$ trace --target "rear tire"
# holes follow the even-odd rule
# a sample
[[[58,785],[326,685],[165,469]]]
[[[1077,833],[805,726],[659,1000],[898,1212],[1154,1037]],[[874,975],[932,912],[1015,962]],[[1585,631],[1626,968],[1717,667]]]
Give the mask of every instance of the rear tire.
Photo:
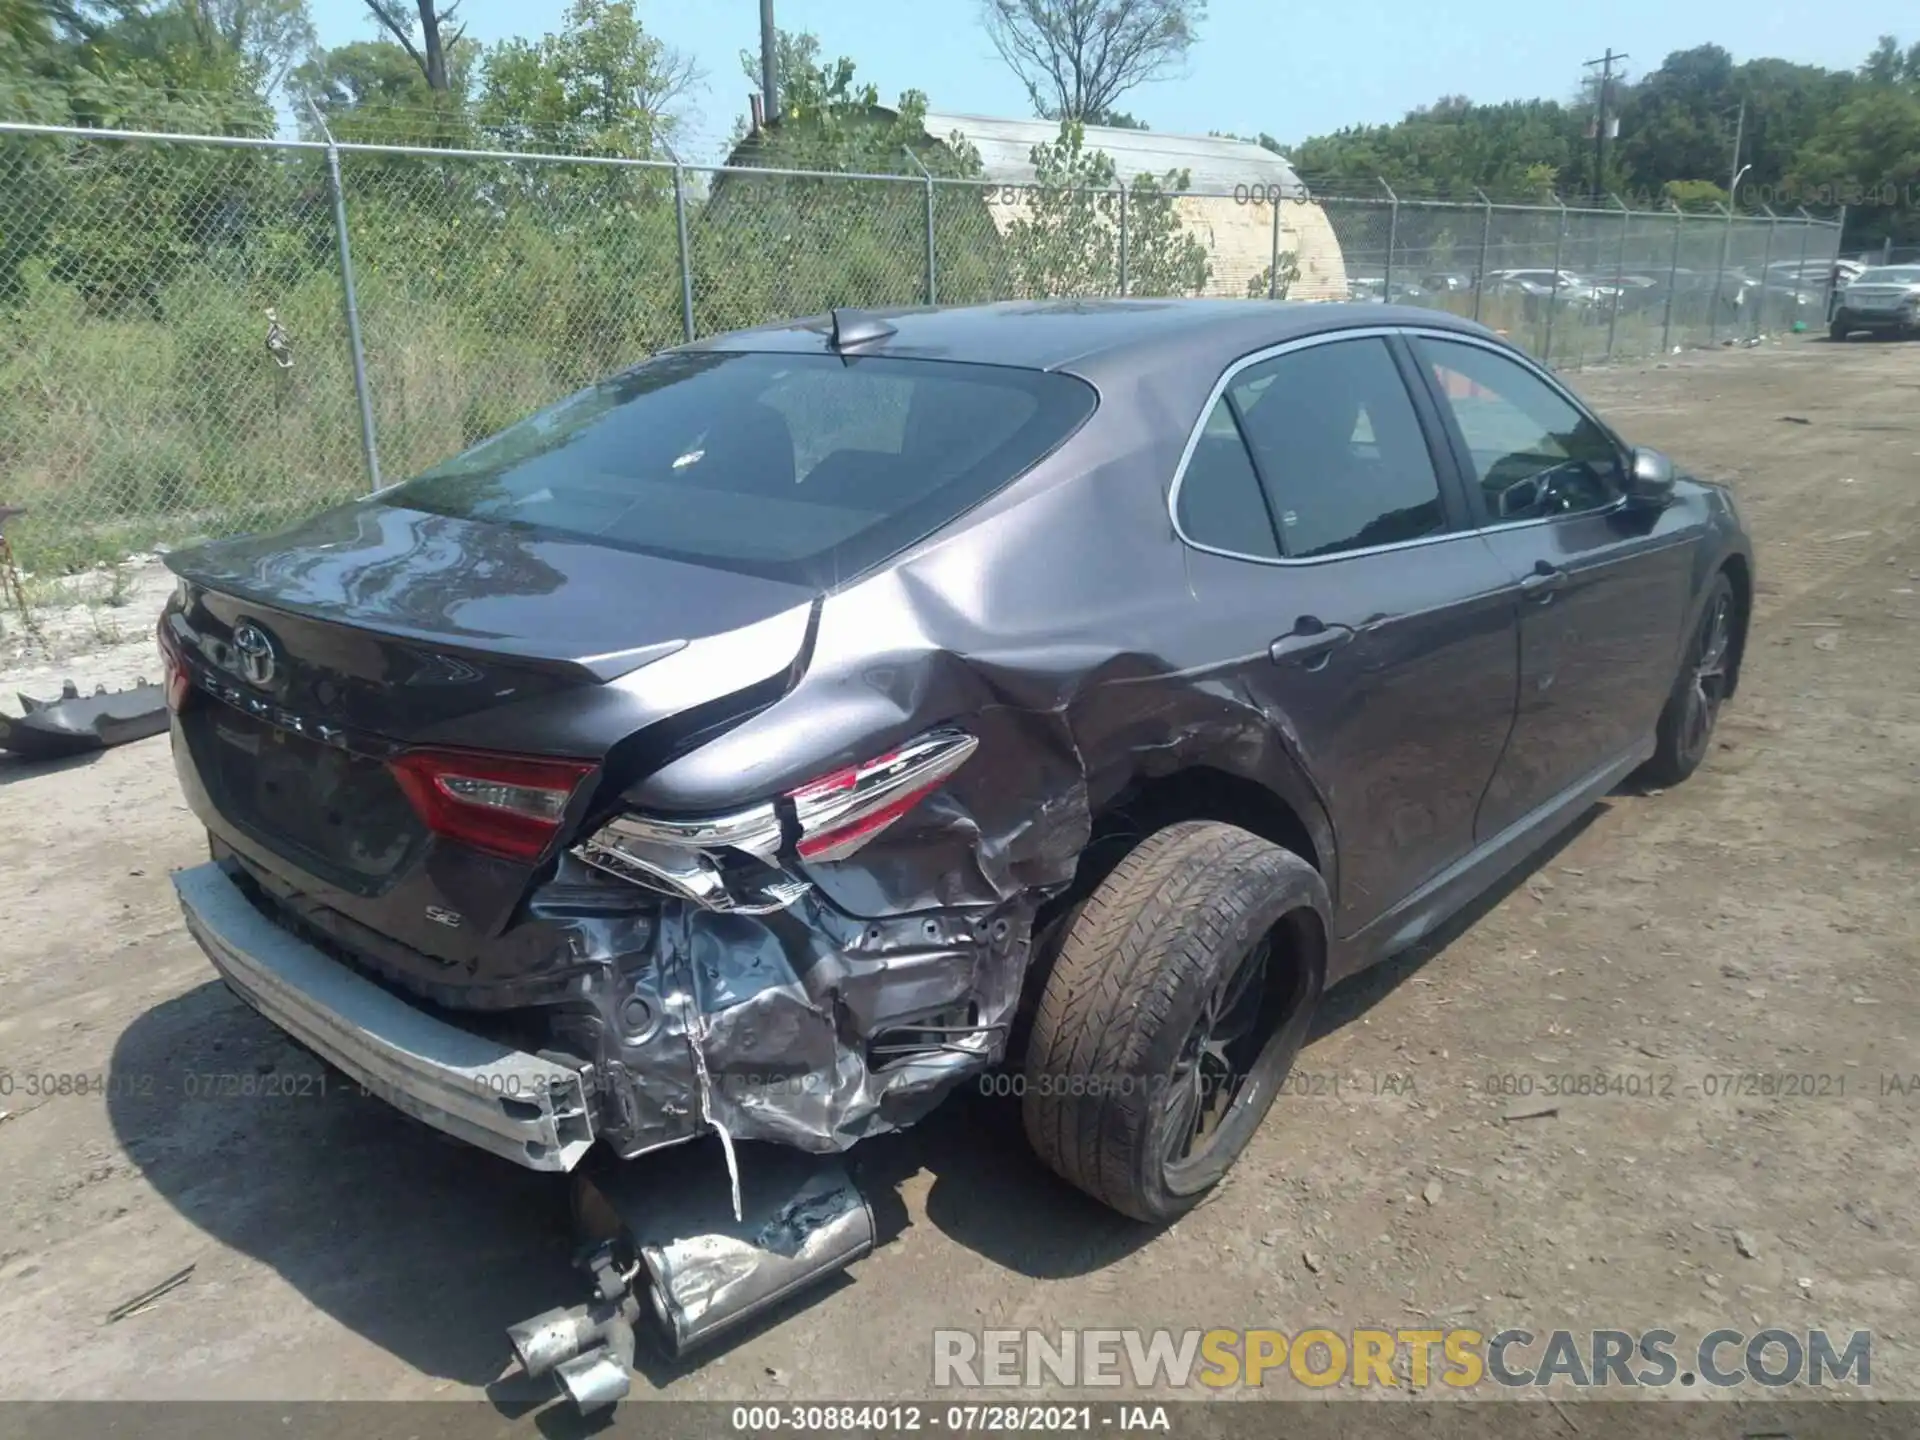
[[[1169,1222],[1199,1203],[1245,1148],[1291,1069],[1319,998],[1322,982],[1318,935],[1328,905],[1323,879],[1305,860],[1240,828],[1195,820],[1160,829],[1133,849],[1069,918],[1035,1014],[1024,1068],[1023,1119],[1032,1148],[1061,1177],[1121,1213],[1152,1224]]]
[[[1713,731],[1731,681],[1738,611],[1731,580],[1723,570],[1716,576],[1657,727],[1657,750],[1642,772],[1649,782],[1663,787],[1680,783],[1696,771],[1710,749]]]
[[[1829,326],[1829,340],[1835,342],[1845,342],[1851,334],[1850,327],[1835,319]]]

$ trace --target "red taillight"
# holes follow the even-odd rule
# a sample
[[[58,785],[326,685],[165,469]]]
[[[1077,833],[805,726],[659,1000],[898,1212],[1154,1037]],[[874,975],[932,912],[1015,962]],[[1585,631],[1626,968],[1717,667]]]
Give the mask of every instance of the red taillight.
[[[191,675],[178,648],[167,618],[163,616],[158,624],[157,635],[162,664],[165,702],[169,711],[178,714],[183,707],[191,686]]]
[[[938,730],[922,736],[892,752],[829,774],[789,792],[801,833],[796,847],[801,858],[813,861],[841,860],[853,854],[907,813],[963,765],[979,745],[975,737],[957,730]]]
[[[555,838],[567,808],[580,785],[596,768],[592,762],[530,758],[453,750],[406,751],[388,765],[416,812],[433,833],[501,858],[532,860],[539,858]]]

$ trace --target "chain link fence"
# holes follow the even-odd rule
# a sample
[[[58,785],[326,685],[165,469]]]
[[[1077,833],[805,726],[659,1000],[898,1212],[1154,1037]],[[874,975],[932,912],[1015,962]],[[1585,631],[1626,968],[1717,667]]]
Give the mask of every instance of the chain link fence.
[[[1824,327],[1839,226],[1810,216],[1708,214],[1438,201],[1316,195],[1315,202],[1333,222],[1355,297],[1442,309],[1486,323],[1551,365],[1566,368]]]
[[[7,532],[22,566],[45,575],[77,570],[192,537],[268,527],[415,473],[586,383],[696,336],[827,310],[1040,296],[1191,295],[1394,301],[1475,317],[1561,368],[1823,326],[1839,226],[1803,215],[1755,217],[1512,205],[1239,190],[1231,194],[1165,191],[1148,180],[1107,192],[933,177],[686,166],[668,162],[1,125],[0,139],[0,501],[29,509]]]

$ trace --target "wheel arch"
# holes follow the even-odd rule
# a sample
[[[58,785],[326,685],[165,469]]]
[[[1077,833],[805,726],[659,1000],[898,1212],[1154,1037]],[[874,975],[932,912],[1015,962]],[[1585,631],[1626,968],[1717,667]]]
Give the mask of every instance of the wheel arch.
[[[1030,994],[1045,981],[1052,934],[1083,898],[1092,893],[1137,843],[1155,832],[1186,821],[1211,821],[1237,826],[1299,856],[1320,876],[1326,898],[1310,924],[1297,920],[1292,939],[1325,983],[1334,942],[1335,879],[1338,861],[1334,830],[1317,792],[1290,761],[1276,773],[1270,756],[1266,774],[1256,779],[1217,754],[1164,773],[1136,773],[1093,809],[1091,834],[1068,890],[1044,904],[1035,920],[1035,960],[1025,981]]]

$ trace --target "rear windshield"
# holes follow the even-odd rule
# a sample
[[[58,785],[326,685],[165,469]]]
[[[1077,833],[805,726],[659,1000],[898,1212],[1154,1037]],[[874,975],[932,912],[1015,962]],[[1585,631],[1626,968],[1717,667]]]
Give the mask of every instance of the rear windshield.
[[[1065,439],[1095,408],[1096,394],[1085,382],[1060,374],[1005,367],[880,357],[684,351],[656,358],[534,415],[380,497],[387,503],[455,517],[509,524],[825,588],[870,568],[946,524],[1023,472]]]
[[[1920,283],[1920,267],[1911,266],[1869,269],[1856,276],[1854,283],[1865,284],[1901,284],[1908,285]]]

